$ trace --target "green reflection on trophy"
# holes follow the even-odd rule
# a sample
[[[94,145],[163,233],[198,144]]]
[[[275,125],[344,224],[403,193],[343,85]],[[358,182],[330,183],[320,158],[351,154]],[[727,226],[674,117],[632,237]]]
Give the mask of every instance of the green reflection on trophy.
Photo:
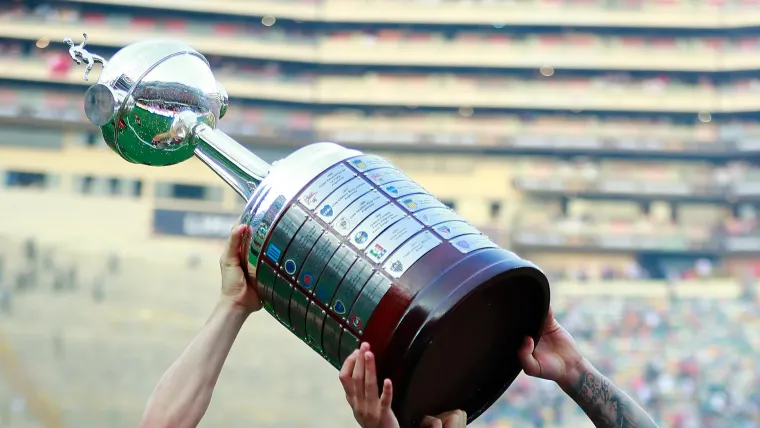
[[[154,40],[134,43],[120,50],[108,61],[86,51],[86,33],[84,41],[76,46],[69,38],[64,41],[70,45],[70,56],[79,64],[86,63],[85,80],[94,63],[103,62],[103,68],[97,83],[89,88],[85,97],[85,113],[90,121],[101,128],[104,139],[110,148],[129,162],[155,166],[164,166],[180,163],[195,155],[199,158],[231,185],[247,201],[268,172],[271,166],[215,128],[226,112],[229,98],[222,85],[216,81],[205,57],[184,43],[172,40]]]

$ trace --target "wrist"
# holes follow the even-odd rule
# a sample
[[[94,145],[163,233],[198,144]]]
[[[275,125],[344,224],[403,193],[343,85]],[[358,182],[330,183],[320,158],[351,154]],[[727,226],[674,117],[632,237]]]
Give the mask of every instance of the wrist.
[[[215,311],[225,315],[236,317],[241,317],[244,319],[248,317],[253,311],[249,308],[236,302],[231,298],[227,296],[222,296],[217,304]]]
[[[577,384],[580,378],[592,370],[594,370],[593,365],[586,359],[582,357],[573,363],[572,362],[568,364],[562,377],[555,382],[558,384],[563,391],[567,392]]]

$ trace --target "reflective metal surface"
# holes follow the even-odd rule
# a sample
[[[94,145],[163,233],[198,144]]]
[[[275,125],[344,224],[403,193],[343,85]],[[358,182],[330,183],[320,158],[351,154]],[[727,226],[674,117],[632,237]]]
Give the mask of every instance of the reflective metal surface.
[[[275,224],[290,203],[296,200],[299,195],[304,193],[304,188],[318,176],[343,160],[360,155],[359,151],[347,149],[334,143],[315,143],[300,149],[281,160],[275,162],[266,178],[261,182],[253,196],[249,201],[243,214],[242,221],[253,227],[253,237],[249,259],[251,267],[251,272],[255,272],[264,242],[271,232]]]
[[[86,33],[83,33],[83,40],[79,45],[75,45],[72,39],[67,37],[62,41],[70,46],[69,53],[70,57],[80,66],[83,62],[86,66],[83,76],[83,80],[87,81],[89,74],[92,70],[95,64],[99,63],[105,66],[107,62],[103,57],[89,52],[83,48],[86,46],[88,38]]]
[[[85,112],[90,121],[101,128],[106,143],[117,153],[130,162],[156,166],[173,165],[196,155],[225,180],[246,200],[251,197],[255,188],[268,172],[269,165],[240,146],[216,128],[219,121],[227,111],[229,94],[213,75],[204,56],[182,42],[169,40],[159,40],[139,42],[123,48],[108,61],[84,49],[86,40],[78,46],[69,37],[64,41],[71,46],[69,55],[79,64],[86,63],[84,79],[97,61],[105,64],[97,83],[90,88],[85,97]]]
[[[107,144],[126,161],[155,166],[177,164],[195,155],[248,202],[240,220],[254,229],[248,255],[248,270],[256,279],[257,290],[267,312],[336,367],[363,341],[371,342],[380,366],[409,378],[405,366],[414,367],[417,361],[401,361],[394,367],[384,359],[384,354],[404,355],[416,342],[422,328],[434,329],[439,316],[405,317],[405,310],[418,315],[460,305],[473,290],[517,267],[531,270],[533,288],[544,285],[546,279],[534,266],[503,250],[383,158],[328,143],[311,144],[270,165],[216,128],[228,107],[228,92],[216,81],[204,56],[178,41],[144,41],[123,48],[109,61],[85,51],[86,41],[77,46],[67,38],[73,60],[86,65],[84,78],[98,61],[105,65],[102,74],[85,96],[85,111],[90,121],[100,127]],[[488,393],[470,407],[477,410],[500,394]],[[473,362],[496,356],[490,348],[473,357]],[[498,350],[513,339],[494,334]],[[512,382],[511,371],[497,381],[499,389]],[[534,299],[548,308],[548,290]],[[473,310],[484,310],[484,304],[476,302]],[[391,340],[403,341],[394,351]],[[439,337],[453,336],[443,328]],[[460,391],[468,401],[472,391]],[[524,287],[526,279],[515,280]]]
[[[336,367],[340,365],[344,354],[365,338],[365,332],[384,297],[405,274],[436,248],[445,247],[462,254],[481,249],[496,248],[495,244],[384,159],[371,155],[365,155],[331,144],[323,143],[306,147],[276,164],[249,204],[242,220],[256,229],[249,258],[249,271],[257,271],[259,289],[268,312]],[[421,213],[430,213],[430,217],[419,218]],[[445,269],[444,264],[433,270]]]

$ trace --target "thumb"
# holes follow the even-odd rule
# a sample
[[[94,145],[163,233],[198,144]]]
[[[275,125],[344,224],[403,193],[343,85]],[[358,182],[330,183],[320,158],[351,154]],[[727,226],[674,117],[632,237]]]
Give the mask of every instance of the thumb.
[[[226,245],[220,260],[220,264],[227,267],[238,266],[240,263],[240,248],[244,238],[243,236],[248,228],[246,225],[235,225],[232,229]]]
[[[443,425],[441,420],[430,416],[426,416],[422,421],[420,427],[421,428],[443,428]]]
[[[454,411],[449,411],[436,417],[443,421],[443,428],[462,428],[466,427],[467,423],[467,416],[465,411],[459,410]]]
[[[534,340],[530,337],[526,337],[525,342],[518,352],[518,358],[525,373],[536,378],[540,375],[541,369],[540,365],[536,358],[533,356],[534,346]]]

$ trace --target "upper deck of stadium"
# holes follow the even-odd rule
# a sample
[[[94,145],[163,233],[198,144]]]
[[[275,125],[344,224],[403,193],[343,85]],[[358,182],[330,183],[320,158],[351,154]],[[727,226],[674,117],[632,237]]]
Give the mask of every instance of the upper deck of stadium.
[[[265,0],[250,2],[231,0],[200,1],[194,0],[179,2],[164,0],[147,1],[141,0],[72,0],[68,3],[166,10],[187,14],[200,13],[209,16],[268,17],[313,23],[424,26],[491,26],[498,28],[509,26],[538,26],[634,28],[725,29],[760,26],[760,3],[755,0],[524,0],[330,0]]]
[[[609,70],[643,72],[718,73],[760,70],[760,59],[750,53],[757,51],[760,41],[755,28],[679,28],[552,25],[514,25],[501,23],[485,25],[445,25],[441,26],[332,22],[306,22],[274,16],[207,15],[148,7],[148,2],[138,2],[140,8],[124,3],[119,6],[104,5],[100,2],[59,2],[55,7],[71,10],[56,14],[30,14],[12,9],[1,16],[0,38],[34,41],[44,38],[54,41],[87,31],[93,46],[115,48],[156,35],[181,38],[205,54],[238,58],[275,60],[315,67],[323,71],[334,72],[330,67],[341,69],[404,69],[422,72],[537,69],[548,65],[555,70]],[[740,5],[737,9],[751,17],[752,8]],[[201,8],[198,2],[183,3],[178,7]],[[575,5],[570,5],[562,11],[583,10]],[[449,3],[443,3],[430,10],[445,9]],[[549,13],[543,8],[536,8],[536,13]],[[240,3],[241,11],[249,3]],[[225,4],[214,2],[213,8]],[[714,9],[713,14],[722,19]]]

